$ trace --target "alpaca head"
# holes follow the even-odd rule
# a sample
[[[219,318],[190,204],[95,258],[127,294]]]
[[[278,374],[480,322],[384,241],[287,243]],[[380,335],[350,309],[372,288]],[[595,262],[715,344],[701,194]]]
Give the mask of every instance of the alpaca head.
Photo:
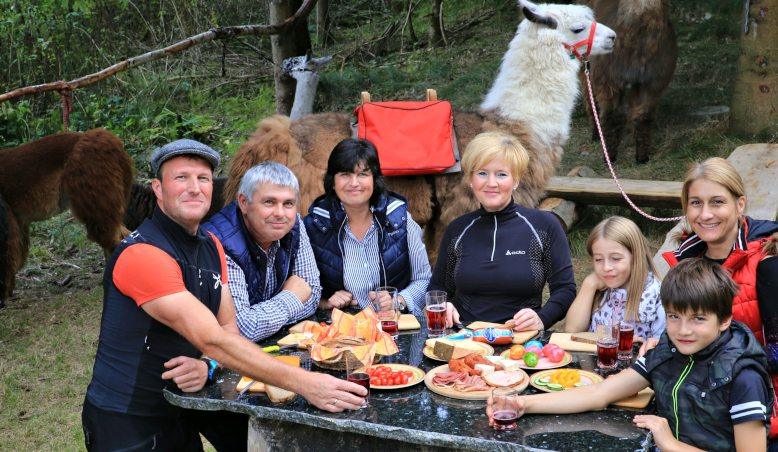
[[[320,68],[330,61],[333,56],[329,56],[315,59],[309,49],[306,55],[287,59],[282,64],[282,71],[287,74],[298,80],[313,74],[318,74]]]
[[[537,5],[527,0],[518,0],[519,5],[528,21],[534,25],[527,24],[528,29],[533,26],[555,30],[561,34],[561,42],[572,46],[589,38],[594,19],[594,15],[590,8],[580,5],[561,5],[551,4]],[[601,23],[597,23],[591,47],[590,55],[606,54],[612,51],[616,35],[614,31]],[[576,50],[582,55],[587,52],[589,44],[580,47]]]

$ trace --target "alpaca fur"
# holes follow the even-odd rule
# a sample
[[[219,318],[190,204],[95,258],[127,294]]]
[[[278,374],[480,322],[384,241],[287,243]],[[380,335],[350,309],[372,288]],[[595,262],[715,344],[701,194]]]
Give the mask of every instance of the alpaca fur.
[[[588,37],[593,15],[588,7],[573,5],[535,5],[524,0],[519,0],[519,6],[535,13],[526,15],[539,23],[523,20],[505,56],[497,78],[478,113],[454,111],[454,126],[460,152],[464,152],[469,142],[479,133],[501,129],[519,138],[530,155],[529,169],[514,194],[516,202],[533,208],[543,195],[544,187],[561,159],[562,147],[569,137],[571,114],[580,89],[576,78],[581,65],[563,46],[563,42],[574,43]],[[314,199],[323,193],[322,181],[330,152],[338,142],[353,136],[348,116],[331,113],[326,113],[295,120],[280,116],[272,116],[261,121],[256,132],[239,150],[231,164],[225,194],[225,203],[235,199],[241,178],[249,168],[266,160],[272,160],[286,165],[299,177],[301,194],[297,209],[303,216]],[[409,199],[411,216],[425,229],[425,242],[431,261],[435,260],[439,243],[446,226],[455,218],[478,208],[478,203],[461,173],[434,175],[435,205],[431,202],[433,190],[423,177],[389,177],[388,189],[401,193]],[[607,27],[598,27],[592,54],[610,52],[616,35]],[[555,29],[540,22],[557,25]]]
[[[30,241],[29,228],[32,222],[45,220],[60,213],[69,207],[76,219],[85,224],[88,238],[98,243],[109,256],[128,232],[121,224],[124,208],[128,201],[133,178],[133,162],[116,136],[101,128],[82,133],[73,132],[51,135],[17,147],[0,151],[0,193],[7,209],[4,215],[0,212],[0,222],[7,222],[7,239],[0,241],[6,243],[8,257],[4,270],[0,251],[0,278],[4,281],[0,287],[0,299],[5,300],[13,293],[15,273],[22,269],[26,261]]]
[[[657,115],[660,98],[669,85],[676,67],[677,53],[677,42],[669,11],[668,0],[579,0],[579,2],[591,7],[599,21],[614,29],[619,35],[612,54],[595,56],[590,59],[590,79],[610,159],[616,161],[623,129],[627,122],[631,127],[636,149],[636,163],[646,163],[652,154],[652,127]],[[593,141],[600,139],[592,114],[587,91],[586,106],[590,115]],[[629,112],[625,113],[622,104],[629,95]],[[581,73],[581,83],[586,92],[586,82]]]

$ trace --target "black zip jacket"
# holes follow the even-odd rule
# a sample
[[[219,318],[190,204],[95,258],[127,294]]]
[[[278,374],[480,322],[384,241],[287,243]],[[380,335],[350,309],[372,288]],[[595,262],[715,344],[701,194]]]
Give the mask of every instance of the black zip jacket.
[[[524,207],[513,202],[500,212],[487,212],[483,208],[455,219],[446,229],[440,245],[438,258],[428,290],[445,290],[460,314],[461,319],[465,324],[475,321],[502,323],[512,318],[521,309],[530,308],[536,311],[547,330],[565,316],[576,295],[576,291],[568,241],[557,219],[550,213]],[[549,284],[550,298],[541,308],[543,287]]]

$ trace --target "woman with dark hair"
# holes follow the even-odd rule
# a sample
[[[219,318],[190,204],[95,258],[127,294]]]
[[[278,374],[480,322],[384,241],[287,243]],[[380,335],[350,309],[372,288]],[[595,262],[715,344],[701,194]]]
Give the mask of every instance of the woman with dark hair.
[[[333,149],[323,181],[325,193],[313,202],[304,221],[321,274],[322,296],[319,308],[326,309],[357,305],[361,308],[380,305],[381,300],[376,300],[375,292],[378,287],[389,286],[398,288],[398,299],[406,310],[415,315],[421,315],[425,304],[424,297],[431,274],[421,229],[410,217],[407,198],[386,189],[386,181],[381,171],[376,148],[370,141],[362,139],[345,139]]]

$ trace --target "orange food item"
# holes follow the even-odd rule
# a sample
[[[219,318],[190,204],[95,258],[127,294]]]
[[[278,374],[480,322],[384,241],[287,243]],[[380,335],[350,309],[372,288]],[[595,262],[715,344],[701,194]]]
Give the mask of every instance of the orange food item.
[[[550,376],[550,383],[558,384],[566,388],[570,388],[574,387],[574,384],[580,382],[580,376],[577,371],[570,369],[560,369]]]
[[[465,372],[472,376],[480,376],[482,372],[480,370],[476,370],[466,364],[463,360],[457,359],[453,359],[449,361],[449,369],[453,372]]]
[[[510,359],[515,360],[522,359],[525,353],[525,350],[523,345],[516,345],[510,348],[509,355]]]

